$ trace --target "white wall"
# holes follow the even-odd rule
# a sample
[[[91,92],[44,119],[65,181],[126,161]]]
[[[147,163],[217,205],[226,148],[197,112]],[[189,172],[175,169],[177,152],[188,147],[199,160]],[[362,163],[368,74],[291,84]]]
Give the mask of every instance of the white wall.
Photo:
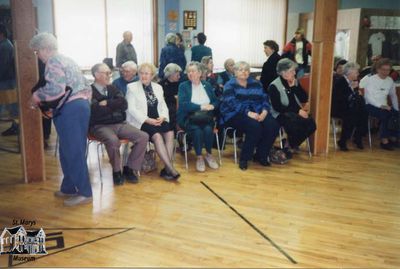
[[[47,32],[54,33],[54,26],[53,13],[52,0],[33,0],[33,5],[38,8],[37,9],[38,29],[39,32]]]
[[[361,9],[347,9],[345,10],[339,10],[338,12],[337,23],[337,30],[350,30],[349,51],[349,59],[347,60],[355,62],[357,59],[358,37],[359,33]]]

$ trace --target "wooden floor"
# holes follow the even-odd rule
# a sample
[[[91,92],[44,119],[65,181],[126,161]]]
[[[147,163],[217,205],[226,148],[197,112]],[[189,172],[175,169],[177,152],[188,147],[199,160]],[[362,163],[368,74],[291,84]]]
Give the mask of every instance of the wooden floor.
[[[179,183],[169,183],[159,178],[156,172],[142,176],[139,185],[130,184],[114,187],[111,178],[111,170],[106,157],[102,161],[104,184],[101,186],[94,146],[91,150],[88,161],[92,181],[94,201],[92,205],[86,205],[75,208],[67,208],[62,205],[62,200],[53,197],[53,192],[58,189],[61,177],[58,161],[51,150],[46,152],[47,172],[47,182],[24,184],[19,169],[20,155],[0,153],[0,229],[12,226],[14,220],[19,221],[23,219],[36,222],[32,228],[43,228],[47,235],[46,245],[49,255],[36,257],[34,261],[22,257],[0,256],[0,266],[47,267],[149,267],[294,268],[400,268],[400,150],[386,152],[378,148],[330,153],[328,157],[314,157],[310,159],[305,151],[297,155],[286,165],[277,165],[267,168],[251,163],[248,171],[242,172],[233,162],[232,149],[229,145],[220,170],[195,173],[193,151],[191,155],[189,171],[185,171],[182,157],[178,155],[177,166],[182,175]]]

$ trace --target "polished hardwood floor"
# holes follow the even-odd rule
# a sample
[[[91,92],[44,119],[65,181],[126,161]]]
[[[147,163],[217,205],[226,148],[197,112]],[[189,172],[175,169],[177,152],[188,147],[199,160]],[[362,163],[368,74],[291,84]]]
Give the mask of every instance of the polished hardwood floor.
[[[112,185],[111,170],[106,157],[102,158],[103,185],[100,181],[95,146],[91,147],[88,161],[94,196],[93,204],[70,208],[63,207],[62,199],[55,198],[52,193],[59,188],[61,177],[58,159],[54,157],[54,149],[46,150],[47,180],[39,183],[23,184],[19,155],[0,152],[0,229],[13,226],[13,221],[27,220],[36,222],[34,226],[25,225],[26,229],[43,227],[47,235],[46,243],[48,255],[27,259],[22,256],[0,255],[0,266],[45,267],[137,267],[288,268],[400,268],[400,148],[392,152],[383,151],[375,145],[362,151],[351,148],[350,152],[336,152],[332,149],[327,157],[315,156],[310,159],[305,151],[300,152],[287,165],[275,165],[267,168],[251,163],[248,171],[244,172],[238,169],[233,160],[232,148],[229,144],[219,171],[195,172],[193,151],[190,155],[189,171],[185,171],[183,158],[179,155],[175,163],[182,175],[178,183],[165,182],[155,172],[142,176],[139,185],[127,184],[116,187]]]

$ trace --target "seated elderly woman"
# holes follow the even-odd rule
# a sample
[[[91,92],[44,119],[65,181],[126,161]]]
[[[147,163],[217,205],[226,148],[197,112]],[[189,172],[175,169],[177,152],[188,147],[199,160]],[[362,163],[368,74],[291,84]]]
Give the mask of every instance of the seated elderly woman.
[[[177,36],[176,35],[172,33],[168,33],[165,40],[166,42],[166,46],[161,50],[160,59],[159,71],[158,75],[161,80],[164,76],[164,68],[170,63],[175,63],[180,66],[182,70],[186,67],[186,59],[183,50],[179,48],[176,44],[176,40]]]
[[[338,142],[341,151],[348,151],[346,143],[348,139],[352,136],[353,129],[355,129],[353,136],[353,141],[359,149],[363,149],[362,136],[365,135],[367,128],[368,113],[365,106],[365,101],[362,95],[359,94],[358,85],[359,65],[355,63],[349,62],[344,65],[341,76],[334,81],[332,92],[332,104],[331,108],[332,112],[331,114],[342,119],[342,128],[340,140]]]
[[[161,160],[166,166],[160,171],[160,176],[168,180],[176,180],[181,176],[174,167],[172,162],[174,143],[174,133],[169,123],[169,117],[168,108],[164,100],[162,87],[158,84],[151,81],[155,75],[156,69],[154,65],[149,63],[144,63],[139,66],[139,81],[128,84],[128,90],[126,96],[128,104],[127,117],[127,121],[135,127],[149,134],[150,139],[154,144],[157,152]]]
[[[138,68],[136,63],[133,61],[127,61],[121,65],[121,76],[113,81],[112,85],[119,89],[124,95],[125,97],[127,90],[127,85],[138,80],[137,71]]]
[[[178,89],[180,77],[180,73],[183,70],[177,64],[171,63],[164,68],[164,79],[159,82],[162,87],[164,92],[164,98],[168,108],[169,112],[170,125],[176,132],[176,123],[177,101]]]
[[[206,67],[206,71],[205,78],[202,79],[206,80],[209,84],[210,83],[213,89],[216,96],[219,97],[222,95],[222,90],[219,85],[217,81],[218,77],[217,76],[213,71],[214,66],[212,57],[210,56],[204,56],[201,61],[202,64]]]
[[[279,61],[277,65],[277,73],[280,75],[270,85],[268,91],[272,106],[271,113],[273,117],[277,119],[280,125],[283,126],[288,137],[284,150],[289,160],[292,156],[292,149],[295,149],[316,130],[316,125],[314,120],[309,115],[308,111],[309,107],[307,94],[295,78],[297,65],[298,64],[289,59],[285,58]]]
[[[269,103],[267,94],[264,92],[263,87],[260,82],[250,77],[250,67],[248,63],[239,60],[234,66],[235,77],[225,84],[223,95],[223,100],[220,107],[221,121],[224,126],[232,127],[245,134],[245,140],[243,144],[240,156],[239,165],[240,169],[246,170],[248,166],[248,161],[253,159],[254,149],[256,149],[256,153],[254,159],[264,166],[269,166],[268,155],[275,139],[279,131],[279,125],[269,112],[271,107]]]
[[[216,97],[210,84],[205,81],[201,81],[201,64],[197,62],[190,62],[186,69],[189,81],[182,82],[179,86],[178,97],[179,108],[178,109],[178,125],[186,131],[192,139],[197,157],[196,168],[198,172],[205,172],[205,161],[211,169],[217,169],[218,165],[212,154],[213,136],[214,138],[213,131],[215,123],[214,118],[214,114],[218,104],[218,100]],[[202,153],[203,144],[205,146],[207,154],[204,159]]]
[[[218,76],[218,77],[217,81],[221,88],[232,78],[234,77],[234,65],[235,63],[233,59],[231,58],[227,58],[229,59],[225,60],[224,65],[225,71],[221,72]]]

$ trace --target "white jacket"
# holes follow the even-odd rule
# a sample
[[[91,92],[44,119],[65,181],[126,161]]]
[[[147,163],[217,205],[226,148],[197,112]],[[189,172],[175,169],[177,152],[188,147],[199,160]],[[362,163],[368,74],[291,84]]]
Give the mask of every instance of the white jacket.
[[[127,122],[139,129],[140,129],[145,120],[149,118],[147,114],[148,110],[147,101],[143,87],[141,81],[136,81],[127,85],[127,92],[125,97],[128,103],[127,118]],[[161,86],[157,83],[151,82],[152,89],[158,101],[157,111],[160,117],[164,117],[165,121],[169,122],[169,113],[168,108],[164,99],[163,90]]]

